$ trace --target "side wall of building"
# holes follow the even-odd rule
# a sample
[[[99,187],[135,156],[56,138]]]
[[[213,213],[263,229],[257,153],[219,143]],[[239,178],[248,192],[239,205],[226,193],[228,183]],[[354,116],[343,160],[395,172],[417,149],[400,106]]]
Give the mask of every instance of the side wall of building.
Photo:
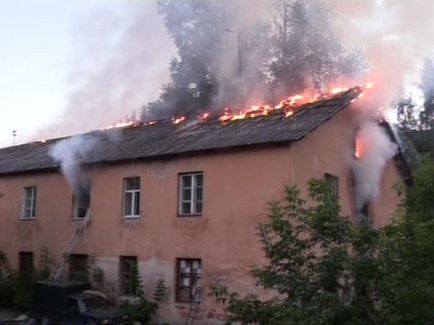
[[[168,288],[168,294],[159,312],[167,320],[183,319],[188,312],[189,304],[175,303],[177,282],[176,267],[177,258],[189,258],[200,259],[202,264],[204,296],[197,315],[203,319],[216,319],[222,316],[212,299],[207,296],[207,291],[211,283],[221,282],[245,293],[255,292],[254,283],[248,273],[249,266],[263,262],[263,256],[254,226],[265,219],[267,201],[281,198],[283,187],[289,184],[296,184],[306,193],[306,182],[312,177],[322,177],[328,173],[339,177],[339,194],[345,215],[354,216],[354,197],[351,168],[355,124],[351,110],[339,114],[300,141],[291,145],[188,156],[164,160],[105,166],[95,166],[87,171],[92,183],[90,209],[91,221],[83,238],[74,249],[74,253],[87,254],[95,257],[95,266],[103,269],[105,278],[104,291],[115,297],[119,291],[119,256],[136,256],[148,295],[152,296],[157,280],[164,280]],[[77,221],[72,220],[73,212],[72,193],[62,176],[57,173],[47,173],[0,178],[0,249],[6,252],[13,267],[18,267],[18,252],[23,251],[34,252],[36,265],[41,257],[41,249],[46,248],[53,259],[58,260],[73,236]],[[204,198],[203,212],[201,216],[182,217],[178,216],[179,173],[203,172],[204,182],[203,192]],[[395,208],[396,197],[388,188],[400,179],[392,161],[386,168],[382,185],[381,204],[375,204],[375,212],[383,217],[375,225],[382,225]],[[124,219],[122,210],[123,180],[127,177],[140,177],[140,217],[136,219]],[[37,186],[37,199],[36,216],[35,220],[20,220],[23,197],[23,186]]]

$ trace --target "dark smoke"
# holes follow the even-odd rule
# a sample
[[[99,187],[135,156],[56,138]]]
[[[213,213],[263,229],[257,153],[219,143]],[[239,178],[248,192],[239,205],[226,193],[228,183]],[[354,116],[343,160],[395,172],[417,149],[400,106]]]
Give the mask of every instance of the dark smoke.
[[[166,27],[178,50],[178,54],[173,59],[171,70],[172,81],[165,87],[159,100],[146,106],[143,119],[175,114],[194,115],[203,110],[215,109],[220,110],[225,107],[238,108],[263,101],[274,102],[297,92],[302,92],[307,89],[319,92],[327,91],[330,84],[342,77],[352,78],[364,69],[359,52],[346,50],[341,44],[332,24],[332,17],[328,8],[319,0],[287,0],[252,1],[242,0],[235,1],[225,0],[193,1],[161,0],[159,4],[160,13],[164,18]]]

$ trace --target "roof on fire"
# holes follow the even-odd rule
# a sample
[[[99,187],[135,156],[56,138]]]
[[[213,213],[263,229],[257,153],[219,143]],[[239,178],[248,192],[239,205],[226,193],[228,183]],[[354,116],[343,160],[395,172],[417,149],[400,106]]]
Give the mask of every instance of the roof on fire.
[[[127,160],[159,158],[182,154],[224,149],[291,142],[300,140],[323,123],[348,106],[362,91],[358,86],[333,97],[301,106],[291,117],[285,118],[283,113],[222,123],[216,118],[205,121],[186,122],[176,125],[169,121],[158,123],[152,126],[137,126],[114,130],[95,131],[82,135],[94,138],[96,145],[83,162],[84,164],[107,163],[113,163]],[[55,143],[66,138],[61,138],[40,142],[36,142],[0,149],[0,174],[11,174],[34,171],[55,169],[60,166],[48,154],[50,147]]]

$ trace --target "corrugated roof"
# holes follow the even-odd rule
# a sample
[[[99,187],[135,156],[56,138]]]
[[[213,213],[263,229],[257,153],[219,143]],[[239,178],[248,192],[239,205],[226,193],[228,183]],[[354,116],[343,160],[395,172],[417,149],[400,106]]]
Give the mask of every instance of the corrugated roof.
[[[362,91],[358,86],[331,98],[301,106],[291,117],[285,118],[283,113],[272,114],[268,116],[251,118],[222,123],[216,118],[206,121],[185,122],[175,126],[169,121],[157,123],[154,127],[144,125],[114,130],[95,131],[82,135],[88,137],[92,137],[96,142],[94,149],[82,163],[86,164],[115,162],[133,159],[147,159],[210,150],[298,141],[323,123],[348,106]],[[48,155],[49,148],[55,143],[65,138],[50,140],[44,143],[32,143],[0,149],[0,174],[7,174],[59,168],[59,164]]]

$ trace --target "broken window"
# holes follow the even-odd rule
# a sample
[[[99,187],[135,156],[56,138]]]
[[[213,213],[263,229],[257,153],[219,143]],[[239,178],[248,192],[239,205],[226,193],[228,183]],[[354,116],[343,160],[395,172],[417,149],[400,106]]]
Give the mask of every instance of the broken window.
[[[69,279],[74,280],[80,281],[84,281],[87,280],[88,276],[88,255],[86,254],[70,254],[68,259],[69,265]]]
[[[140,177],[129,177],[124,179],[124,195],[123,214],[125,218],[135,218],[139,217],[140,211]]]
[[[372,222],[370,207],[369,201],[367,201],[358,209],[357,213],[358,221],[360,224],[366,224]]]
[[[138,271],[137,260],[137,256],[120,256],[120,295],[137,295],[137,285],[136,281],[137,274],[133,274]]]
[[[36,200],[37,190],[36,186],[30,186],[28,187],[24,187],[24,201],[23,208],[22,219],[31,219],[35,218],[36,212]]]
[[[180,174],[180,186],[179,213],[181,215],[198,215],[202,214],[203,200],[203,172],[197,172],[199,173]]]
[[[33,272],[33,252],[19,252],[19,273],[23,275],[28,276],[32,274]]]
[[[74,203],[75,209],[74,218],[79,219],[84,219],[88,213],[89,211],[90,203],[91,185],[90,181],[88,181],[81,184],[81,185],[76,192],[74,198]]]
[[[202,272],[201,259],[186,259],[179,258],[177,261],[177,291],[176,300],[179,302],[184,302],[188,303],[193,302],[199,303],[201,299],[202,290],[201,283]]]
[[[330,194],[332,199],[338,200],[339,198],[339,177],[331,174],[326,173],[325,176],[325,181],[328,188]]]

